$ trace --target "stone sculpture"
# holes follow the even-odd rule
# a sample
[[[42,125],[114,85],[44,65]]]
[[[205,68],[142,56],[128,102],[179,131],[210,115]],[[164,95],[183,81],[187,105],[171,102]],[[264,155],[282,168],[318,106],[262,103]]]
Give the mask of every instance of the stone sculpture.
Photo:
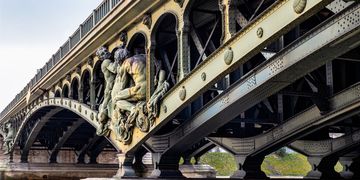
[[[114,54],[114,60],[111,60],[111,53],[104,47],[99,48],[96,54],[102,61],[102,71],[104,74],[106,83],[104,99],[99,108],[98,121],[99,119],[100,126],[97,131],[97,135],[107,135],[111,128],[116,135],[117,139],[125,144],[131,143],[134,126],[138,128],[143,132],[147,132],[152,125],[155,119],[159,114],[159,102],[169,88],[169,84],[165,80],[165,71],[160,71],[159,76],[158,85],[153,95],[147,103],[146,100],[146,56],[143,54],[139,54],[129,57],[129,51],[123,46],[117,48]]]
[[[5,125],[1,126],[0,127],[0,134],[2,135],[3,139],[3,148],[5,151],[4,153],[5,155],[10,153],[13,146],[14,145],[15,131],[11,123],[6,123]]]
[[[116,75],[116,71],[118,64],[110,59],[111,58],[111,54],[106,47],[101,47],[97,50],[96,54],[99,58],[99,59],[103,61],[101,65],[101,69],[104,75],[105,82],[104,99],[102,103],[100,104],[99,109],[98,119],[100,124],[100,126],[97,131],[98,136],[99,135],[105,135],[109,132],[108,130],[109,112],[110,108],[109,106],[109,102],[111,102],[111,94],[113,87]]]

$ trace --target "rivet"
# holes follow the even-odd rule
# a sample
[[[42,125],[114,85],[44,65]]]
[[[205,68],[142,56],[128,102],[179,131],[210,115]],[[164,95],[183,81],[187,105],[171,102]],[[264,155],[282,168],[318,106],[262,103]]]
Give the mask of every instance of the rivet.
[[[258,38],[261,38],[263,35],[263,30],[260,26],[260,28],[258,28],[257,33],[256,31]]]
[[[298,14],[299,14],[303,12],[306,6],[307,2],[307,0],[294,0],[293,6],[293,10]]]
[[[201,75],[201,78],[204,82],[206,79],[206,73],[204,71]]]
[[[179,96],[180,100],[185,100],[186,96],[186,90],[184,86],[183,85],[179,92]]]
[[[224,60],[225,64],[230,65],[232,63],[233,57],[233,51],[230,46],[226,51],[225,49]]]

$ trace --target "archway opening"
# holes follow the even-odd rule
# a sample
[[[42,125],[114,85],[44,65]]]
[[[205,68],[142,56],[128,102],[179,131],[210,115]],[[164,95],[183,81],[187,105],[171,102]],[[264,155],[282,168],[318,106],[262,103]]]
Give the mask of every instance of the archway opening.
[[[131,40],[130,40],[128,45],[128,49],[130,52],[130,53],[134,55],[139,54],[146,54],[146,40],[145,36],[141,33],[136,33],[136,34],[132,36]]]
[[[160,69],[166,70],[167,79],[171,86],[175,85],[178,79],[178,67],[177,63],[178,57],[178,42],[176,33],[177,23],[176,17],[170,13],[166,13],[159,19],[154,29],[153,36],[153,42],[155,42],[154,53],[155,63],[155,67],[156,75]]]
[[[65,84],[63,87],[62,92],[62,97],[67,98],[69,97],[69,89],[68,85]]]
[[[55,93],[55,95],[53,96],[57,97],[61,97],[61,93],[60,90],[56,90]]]
[[[90,102],[90,87],[91,89],[90,85],[91,81],[90,72],[87,70],[85,70],[82,75],[81,82],[81,88],[82,92],[81,92],[82,94],[81,101],[86,104],[88,105],[92,104]]]
[[[75,100],[79,100],[79,95],[78,97],[79,93],[78,95],[79,89],[79,80],[76,78],[74,78],[71,84],[71,90],[70,97]]]
[[[189,24],[190,28],[189,36],[190,54],[190,66],[192,70],[194,68],[209,56],[213,52],[219,47],[221,43],[221,39],[223,35],[222,30],[222,26],[221,13],[218,0],[200,0],[196,1],[193,1],[186,11],[188,15]]]

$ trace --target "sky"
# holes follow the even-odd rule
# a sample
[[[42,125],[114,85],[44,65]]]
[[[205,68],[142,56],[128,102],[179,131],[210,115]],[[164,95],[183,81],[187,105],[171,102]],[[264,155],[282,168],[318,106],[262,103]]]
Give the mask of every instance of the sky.
[[[0,0],[0,113],[26,85],[36,73],[37,69],[40,69],[69,37],[73,34],[78,27],[92,12],[103,0]]]

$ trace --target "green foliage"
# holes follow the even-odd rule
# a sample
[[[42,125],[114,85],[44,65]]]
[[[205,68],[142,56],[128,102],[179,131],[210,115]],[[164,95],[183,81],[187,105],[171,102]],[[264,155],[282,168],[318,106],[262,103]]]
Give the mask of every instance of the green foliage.
[[[269,176],[283,175],[294,176],[305,176],[311,169],[311,165],[307,162],[307,157],[298,153],[284,153],[282,158],[274,153],[273,154],[266,156],[261,166],[262,171]],[[231,154],[227,153],[219,152],[210,152],[203,155],[200,159],[200,164],[208,164],[214,168],[217,172],[217,176],[229,176],[233,174],[233,172],[237,170],[237,165],[234,158]],[[334,168],[337,172],[341,172],[343,168],[339,161]]]
[[[266,157],[263,162],[261,166],[262,171],[266,173],[268,175],[279,175],[300,176],[304,176],[311,170],[311,166],[308,162],[306,157],[300,154],[296,153],[289,153],[282,157],[279,156],[275,154],[272,154]]]
[[[237,166],[234,158],[231,154],[227,153],[219,152],[211,152],[207,153],[200,158],[200,163],[203,164],[207,164],[211,166],[217,171],[217,175],[220,176],[228,176],[232,174],[233,174],[233,172],[237,170]]]

